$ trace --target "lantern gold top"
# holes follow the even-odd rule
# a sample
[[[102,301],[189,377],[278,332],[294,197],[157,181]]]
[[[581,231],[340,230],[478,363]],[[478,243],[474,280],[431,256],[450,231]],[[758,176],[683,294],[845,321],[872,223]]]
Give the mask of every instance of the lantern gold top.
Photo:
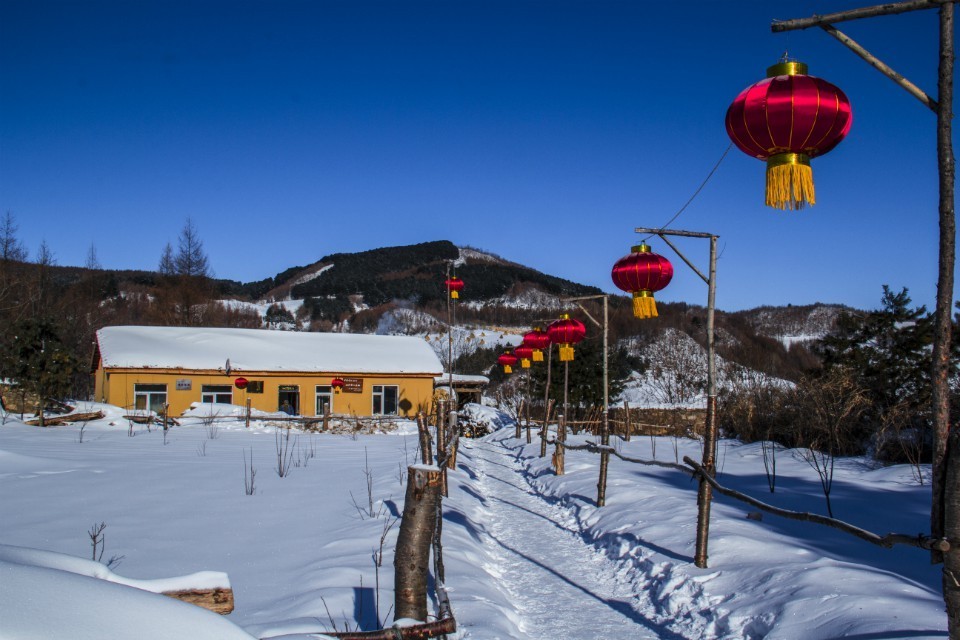
[[[767,68],[767,78],[785,75],[807,75],[808,71],[808,67],[805,63],[797,61],[782,61]]]
[[[651,247],[642,241],[641,244],[631,247],[631,253],[651,253]]]

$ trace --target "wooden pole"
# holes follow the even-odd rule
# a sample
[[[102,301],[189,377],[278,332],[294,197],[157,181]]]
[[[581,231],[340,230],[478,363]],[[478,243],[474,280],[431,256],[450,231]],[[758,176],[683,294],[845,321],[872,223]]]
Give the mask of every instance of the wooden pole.
[[[557,440],[562,442],[566,440],[567,434],[568,404],[568,388],[569,366],[569,361],[564,361],[564,386],[563,409],[563,413],[562,418],[558,424],[558,433]]]
[[[529,369],[527,373],[527,395],[528,401],[526,405],[525,421],[526,423],[526,443],[531,444],[531,422],[530,418],[532,399],[532,369]]]
[[[540,435],[541,439],[540,456],[541,458],[546,456],[546,451],[548,431],[548,423],[552,402],[549,398],[549,393],[551,380],[552,362],[552,343],[547,347],[547,372],[544,402],[544,413],[543,426]]]
[[[247,397],[246,401],[245,420],[245,428],[249,429],[250,425],[251,417],[251,399]]]
[[[603,295],[603,412],[601,438],[601,444],[607,447],[610,442],[609,413],[609,403],[608,348],[608,297]],[[598,486],[597,507],[605,506],[606,489],[610,454],[605,450],[601,453]]]
[[[521,439],[522,420],[522,416],[525,404],[526,404],[526,398],[523,398],[517,412],[516,420],[515,425],[515,439]],[[529,386],[528,391],[529,393]]]
[[[710,236],[710,259],[708,289],[707,320],[708,390],[702,466],[711,477],[715,474],[715,457],[717,444],[716,415],[717,388],[716,381],[716,360],[714,336],[714,321],[716,281],[716,258],[717,236]],[[709,521],[712,497],[712,486],[701,476],[698,491],[698,515],[696,548],[694,561],[697,567],[707,568],[708,554]]]
[[[937,144],[939,187],[939,256],[937,293],[935,310],[932,364],[932,394],[934,429],[934,447],[932,487],[931,536],[960,540],[960,527],[950,531],[945,530],[945,503],[957,505],[960,501],[956,495],[960,488],[945,481],[948,443],[951,431],[949,406],[950,396],[949,378],[950,362],[952,296],[954,283],[955,241],[956,232],[954,202],[955,167],[952,143],[952,123],[954,52],[953,44],[954,8],[953,4],[944,4],[940,10],[940,40],[938,84],[939,106],[937,113]],[[960,575],[960,558],[953,557],[943,569]],[[951,637],[960,637],[960,626],[951,629]],[[939,562],[943,557],[935,552],[932,559]],[[960,609],[960,594],[956,594],[955,604]],[[948,596],[946,575],[944,581],[944,596]],[[954,516],[951,520],[956,524],[960,516]],[[955,549],[950,555],[957,556]],[[950,589],[953,594],[958,587]]]
[[[426,465],[430,464],[433,456],[432,451],[432,445],[426,418],[423,412],[418,412],[417,421],[419,440],[421,451],[421,457],[422,463]]]
[[[397,541],[394,564],[395,570],[395,597],[394,614],[396,619],[406,618],[427,621],[427,590],[430,550],[436,526],[436,512],[439,495],[441,473],[439,467],[423,465],[408,466],[408,480],[403,514]]]
[[[447,481],[446,466],[444,462],[447,452],[447,413],[449,400],[439,401],[437,410],[436,423],[436,465],[441,468],[440,489],[441,494],[445,497],[448,495],[447,486]]]
[[[631,416],[631,411],[628,403],[625,399],[624,403],[625,419],[625,435],[624,437],[625,441],[629,442],[631,438],[632,431]]]
[[[858,43],[848,36],[829,24],[821,24],[820,27],[827,33],[849,48],[853,52],[916,98],[933,111],[938,111],[938,102],[914,84],[870,53]]]
[[[937,113],[937,146],[939,190],[939,247],[937,292],[934,319],[931,371],[931,407],[934,435],[931,492],[931,537],[952,540],[960,539],[960,486],[947,481],[948,467],[951,463],[949,451],[957,449],[950,446],[951,430],[949,408],[949,360],[952,335],[951,319],[953,298],[956,232],[955,215],[955,171],[952,141],[954,50],[954,0],[911,0],[820,16],[772,23],[771,30],[777,32],[827,25],[837,22],[939,7],[939,41],[938,98],[935,102],[923,101]],[[944,561],[943,593],[948,615],[950,638],[960,640],[960,558],[958,550],[952,548],[946,554],[934,549],[931,558],[933,562]]]
[[[807,18],[779,21],[774,21],[771,26],[771,31],[775,33],[802,29],[840,22],[885,15],[891,15],[918,10],[930,9],[955,2],[957,0],[910,0],[903,2],[891,3],[815,16]]]

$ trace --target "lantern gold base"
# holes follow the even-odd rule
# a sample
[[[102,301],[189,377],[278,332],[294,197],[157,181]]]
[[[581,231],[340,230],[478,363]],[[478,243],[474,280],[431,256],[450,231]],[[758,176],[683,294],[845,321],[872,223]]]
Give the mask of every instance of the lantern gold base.
[[[512,367],[509,365],[504,365],[504,373],[507,374],[511,374],[512,372]]]
[[[563,362],[574,361],[574,348],[571,346],[560,346],[559,351],[559,360]]]
[[[638,295],[633,298],[633,306],[634,316],[639,319],[645,319],[658,317],[658,313],[655,301],[652,295]]]
[[[766,180],[766,196],[765,205],[782,210],[801,210],[806,204],[815,205],[815,194],[812,171],[807,156],[800,154],[789,153],[772,156],[768,161]]]
[[[458,291],[454,290],[452,290],[450,295],[451,299],[457,299],[459,298],[459,294]]]

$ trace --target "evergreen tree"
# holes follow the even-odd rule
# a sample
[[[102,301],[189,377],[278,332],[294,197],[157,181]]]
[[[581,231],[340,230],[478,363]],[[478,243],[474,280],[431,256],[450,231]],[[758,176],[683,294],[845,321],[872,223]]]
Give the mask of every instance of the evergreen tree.
[[[49,400],[62,398],[70,392],[73,376],[79,372],[79,363],[60,339],[56,326],[50,318],[31,318],[20,323],[14,328],[12,339],[3,353],[2,363],[5,375],[15,383],[23,392],[36,396],[38,401],[40,424],[43,425],[45,403]]]
[[[838,320],[837,329],[821,341],[816,350],[822,359],[825,373],[830,374],[839,369],[853,376],[856,386],[865,390],[869,403],[864,413],[863,437],[875,433],[895,419],[900,423],[897,428],[909,427],[927,431],[930,425],[929,412],[931,397],[930,370],[931,365],[932,317],[923,306],[913,308],[906,287],[896,294],[885,284],[880,309],[864,313],[844,313]]]
[[[198,232],[193,224],[192,219],[188,218],[178,237],[178,251],[173,261],[176,274],[181,276],[206,278],[212,276],[207,256],[203,249],[203,244]]]
[[[575,346],[575,360],[569,363],[569,374],[567,392],[570,411],[570,419],[575,419],[590,407],[599,407],[603,405],[603,355],[602,340],[598,337],[593,339],[589,338]],[[610,345],[608,357],[608,392],[611,400],[621,393],[632,368],[627,352],[622,348]],[[562,405],[564,394],[564,363],[560,361],[554,348],[551,373],[550,397],[555,400],[558,409]],[[543,363],[533,364],[532,393],[534,400],[543,398],[546,376],[546,357]],[[495,380],[502,375],[498,366],[490,379]]]

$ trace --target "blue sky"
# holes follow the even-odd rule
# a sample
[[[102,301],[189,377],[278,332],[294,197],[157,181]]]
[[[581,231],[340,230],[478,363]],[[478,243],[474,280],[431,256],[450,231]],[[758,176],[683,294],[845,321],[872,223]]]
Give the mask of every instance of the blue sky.
[[[92,243],[105,268],[155,269],[165,243],[174,241],[188,216],[199,230],[216,276],[247,282],[335,253],[443,239],[479,248],[555,275],[614,291],[609,268],[638,240],[634,227],[661,227],[690,198],[730,144],[722,124],[727,105],[786,51],[847,93],[855,112],[851,134],[833,152],[813,161],[818,205],[800,212],[781,212],[763,207],[764,164],[732,148],[702,192],[671,226],[720,235],[717,305],[725,310],[820,301],[874,308],[884,285],[909,288],[915,303],[934,307],[938,235],[935,114],[819,29],[772,35],[769,22],[875,4],[843,0],[642,2],[448,1],[82,1],[2,0],[0,8],[0,209],[14,214],[31,255],[44,240],[62,265],[82,265]],[[837,25],[931,95],[936,95],[938,12],[930,10]],[[653,248],[675,262],[676,277],[657,299],[704,304],[707,287],[657,239]],[[707,241],[680,242],[688,256],[706,268]]]

